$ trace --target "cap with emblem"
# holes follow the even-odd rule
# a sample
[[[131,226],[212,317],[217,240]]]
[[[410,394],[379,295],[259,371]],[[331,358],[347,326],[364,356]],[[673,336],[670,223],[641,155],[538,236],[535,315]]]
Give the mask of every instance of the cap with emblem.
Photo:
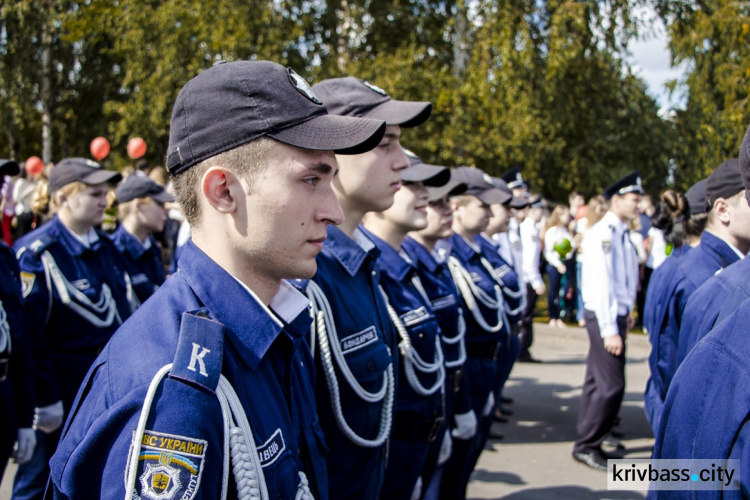
[[[366,81],[353,77],[344,77],[325,80],[316,84],[312,88],[322,101],[330,113],[336,115],[364,117],[383,120],[389,125],[397,125],[406,128],[419,126],[427,120],[431,114],[432,106],[429,102],[404,101],[394,100],[382,89]]]
[[[639,172],[635,171],[627,175],[608,187],[602,192],[602,196],[607,200],[609,200],[616,195],[624,195],[630,193],[645,194],[642,185],[641,177]]]
[[[688,203],[691,216],[692,215],[706,213],[706,189],[707,179],[702,179],[689,188],[685,195],[685,197]]]
[[[536,194],[531,196],[530,195],[528,202],[530,207],[533,208],[544,208],[545,204],[544,200],[541,195]]]
[[[735,158],[725,161],[720,165],[709,175],[706,186],[706,211],[710,211],[717,199],[721,198],[728,199],[745,189],[745,187],[740,172],[739,159]]]
[[[507,194],[509,197],[507,201],[503,203],[515,209],[521,209],[525,208],[529,205],[528,198],[524,197],[518,197],[513,195],[511,189],[508,184],[504,179],[500,178],[492,177],[491,180],[494,187]]]
[[[379,143],[385,131],[385,124],[379,120],[368,120],[330,115],[303,78],[290,69],[269,61],[238,61],[218,64],[190,80],[179,93],[172,113],[167,161],[167,168],[173,174],[177,174],[206,159],[261,137],[266,136],[290,145],[311,150],[330,150],[340,154],[357,154],[368,151]]]
[[[51,193],[73,182],[81,182],[90,186],[106,183],[115,183],[120,181],[123,177],[117,172],[111,171],[103,169],[98,163],[84,158],[69,158],[63,160],[55,165],[50,175],[49,184],[49,190]]]
[[[19,174],[20,170],[19,164],[16,161],[4,159],[0,159],[0,176],[6,176],[4,175],[14,176]]]
[[[505,181],[509,189],[522,188],[526,186],[521,174],[521,167],[517,166],[514,166],[507,170],[501,175],[501,179]]]
[[[174,197],[165,190],[164,186],[143,175],[131,175],[115,189],[117,203],[124,203],[139,198],[151,198],[160,203],[174,202]]]
[[[478,168],[465,166],[455,168],[452,174],[452,179],[465,184],[467,188],[463,194],[475,196],[484,203],[489,205],[496,204],[504,204],[512,199],[512,194],[496,188],[491,177]]]
[[[438,187],[443,186],[449,181],[451,176],[449,168],[427,164],[422,161],[416,154],[409,150],[402,148],[409,161],[411,166],[401,171],[401,177],[402,181],[411,182],[422,182],[429,187]]]

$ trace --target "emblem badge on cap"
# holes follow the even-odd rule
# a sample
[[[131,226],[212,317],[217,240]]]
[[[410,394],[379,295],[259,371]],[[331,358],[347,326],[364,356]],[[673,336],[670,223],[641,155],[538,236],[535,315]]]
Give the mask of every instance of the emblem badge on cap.
[[[322,103],[315,94],[309,85],[304,78],[303,78],[290,68],[288,68],[289,77],[292,84],[296,90],[306,97],[311,101],[317,104],[322,105]]]
[[[413,152],[405,148],[402,148],[404,153],[409,157],[412,158],[418,159],[418,156]]]
[[[369,82],[363,80],[362,83],[369,88],[375,92],[384,96],[387,96],[387,93],[381,88]]]
[[[492,180],[492,177],[486,173],[483,173],[482,177],[485,182],[489,185],[494,186],[494,184]]]

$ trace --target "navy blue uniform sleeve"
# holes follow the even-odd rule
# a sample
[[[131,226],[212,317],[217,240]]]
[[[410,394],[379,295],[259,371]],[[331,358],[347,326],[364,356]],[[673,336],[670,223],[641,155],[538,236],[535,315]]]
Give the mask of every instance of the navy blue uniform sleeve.
[[[89,373],[50,466],[55,499],[86,498],[120,499],[124,497],[129,454],[132,446],[139,447],[134,494],[129,496],[144,498],[183,498],[187,500],[220,498],[223,463],[223,448],[222,413],[216,396],[209,390],[177,379],[165,378],[156,392],[143,437],[134,444],[134,435],[146,396],[148,383],[126,389],[126,382],[115,375],[108,363],[99,361]]]
[[[53,292],[48,289],[44,269],[40,259],[36,254],[28,249],[22,249],[18,256],[18,261],[23,289],[24,307],[28,321],[28,338],[31,345],[36,372],[36,378],[35,389],[38,406],[42,407],[50,405],[62,399],[54,372],[54,364],[50,341],[45,332],[45,326],[50,310]]]

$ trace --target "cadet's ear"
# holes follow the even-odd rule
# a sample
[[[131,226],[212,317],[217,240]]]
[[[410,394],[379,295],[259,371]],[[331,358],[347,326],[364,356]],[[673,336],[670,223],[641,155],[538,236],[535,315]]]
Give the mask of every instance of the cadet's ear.
[[[729,208],[728,204],[726,199],[722,198],[718,198],[714,203],[713,207],[714,217],[719,221],[725,224],[728,224],[730,219]]]
[[[201,192],[206,203],[215,210],[221,213],[231,213],[237,210],[237,196],[244,191],[236,175],[226,168],[219,166],[215,166],[208,169],[201,178]]]

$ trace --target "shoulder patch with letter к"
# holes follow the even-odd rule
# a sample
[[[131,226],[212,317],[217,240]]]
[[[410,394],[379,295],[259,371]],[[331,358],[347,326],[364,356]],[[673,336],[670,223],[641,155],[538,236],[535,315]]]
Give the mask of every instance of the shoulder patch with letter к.
[[[444,297],[441,297],[434,300],[431,303],[433,310],[438,310],[446,308],[456,304],[456,300],[455,295],[451,294]]]
[[[346,337],[340,340],[341,348],[342,352],[345,353],[359,349],[377,340],[377,334],[374,326],[371,326],[362,331]]]
[[[207,441],[183,436],[167,434],[146,430],[141,441],[138,462],[139,479],[136,483],[136,493],[140,499],[159,500],[190,500],[194,498],[199,488],[206,453]]]
[[[257,448],[258,455],[262,469],[274,463],[283,453],[286,450],[285,443],[281,429],[277,429],[268,440]]]
[[[608,240],[604,240],[603,242],[602,240],[602,249],[605,254],[610,253],[612,249],[612,241]]]
[[[26,272],[21,271],[20,275],[22,286],[22,293],[24,298],[28,296],[31,292],[33,288],[35,280],[36,275],[34,273]]]

